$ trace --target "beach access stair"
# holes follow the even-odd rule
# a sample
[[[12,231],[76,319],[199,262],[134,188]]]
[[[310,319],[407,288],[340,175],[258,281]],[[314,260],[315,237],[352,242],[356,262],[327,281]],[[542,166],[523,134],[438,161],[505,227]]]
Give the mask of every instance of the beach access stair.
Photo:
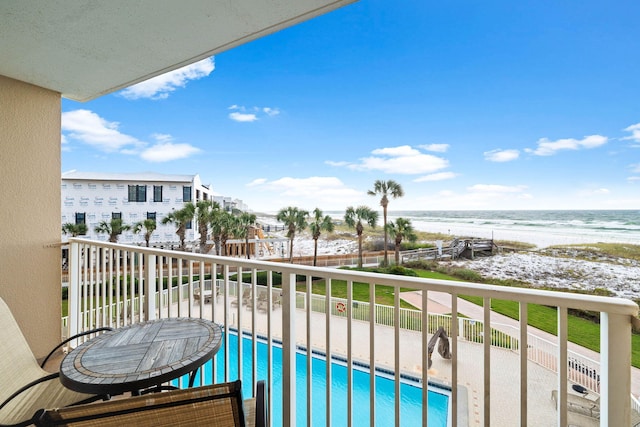
[[[477,256],[485,256],[493,254],[493,250],[497,247],[492,239],[462,238],[455,238],[446,246],[431,248],[424,248],[401,252],[400,256],[402,264],[412,261],[423,260],[439,260],[465,258],[473,259]]]

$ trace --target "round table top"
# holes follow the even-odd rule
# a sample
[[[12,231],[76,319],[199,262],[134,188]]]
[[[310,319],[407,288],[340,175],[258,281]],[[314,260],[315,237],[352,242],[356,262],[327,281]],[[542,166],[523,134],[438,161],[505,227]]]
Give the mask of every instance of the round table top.
[[[60,380],[64,386],[75,391],[94,394],[118,394],[130,391],[138,391],[167,382],[195,370],[216,354],[222,344],[222,331],[220,326],[208,320],[192,318],[174,318],[149,321],[105,332],[78,346],[63,358],[60,370]]]

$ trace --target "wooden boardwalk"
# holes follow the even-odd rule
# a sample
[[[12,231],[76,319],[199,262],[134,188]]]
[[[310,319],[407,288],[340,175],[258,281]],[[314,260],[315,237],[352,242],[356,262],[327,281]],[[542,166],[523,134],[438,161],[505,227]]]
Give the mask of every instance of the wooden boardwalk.
[[[494,248],[498,248],[492,239],[462,238],[457,238],[449,242],[448,246],[443,246],[435,248],[423,249],[419,249],[401,252],[401,263],[403,264],[407,262],[419,260],[436,260],[466,258],[474,259],[478,255],[484,256],[493,254]]]

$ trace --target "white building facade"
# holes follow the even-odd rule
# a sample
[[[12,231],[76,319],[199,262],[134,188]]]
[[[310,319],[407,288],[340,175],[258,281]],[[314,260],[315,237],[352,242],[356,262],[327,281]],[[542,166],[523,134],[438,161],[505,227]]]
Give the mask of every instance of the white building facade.
[[[69,223],[76,224],[85,223],[88,229],[86,237],[106,242],[108,235],[95,233],[95,229],[101,221],[109,222],[114,218],[122,219],[123,223],[131,226],[146,219],[155,219],[157,227],[151,238],[150,243],[155,246],[171,247],[180,244],[174,224],[163,225],[162,220],[173,210],[182,209],[187,202],[195,203],[200,200],[213,200],[212,186],[202,184],[199,175],[174,175],[154,173],[135,173],[131,174],[84,172],[71,171],[62,174],[61,187],[62,204],[61,208],[62,224]],[[119,236],[119,243],[144,244],[144,231],[136,235],[131,231],[126,231]],[[186,242],[192,242],[200,237],[194,220],[187,229]],[[62,235],[63,241],[69,236]]]

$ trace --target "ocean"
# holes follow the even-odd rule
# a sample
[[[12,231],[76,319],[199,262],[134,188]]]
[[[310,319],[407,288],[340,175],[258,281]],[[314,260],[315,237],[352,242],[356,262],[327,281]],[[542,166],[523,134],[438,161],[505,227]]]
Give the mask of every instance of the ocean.
[[[491,238],[499,240],[527,242],[542,247],[561,244],[596,243],[600,242],[640,244],[640,210],[554,210],[458,211],[388,211],[388,219],[392,221],[399,217],[410,219],[415,229],[422,231],[442,233],[457,237],[468,237]],[[345,213],[331,212],[330,215],[335,218],[341,218]],[[378,223],[382,226],[382,214]]]

